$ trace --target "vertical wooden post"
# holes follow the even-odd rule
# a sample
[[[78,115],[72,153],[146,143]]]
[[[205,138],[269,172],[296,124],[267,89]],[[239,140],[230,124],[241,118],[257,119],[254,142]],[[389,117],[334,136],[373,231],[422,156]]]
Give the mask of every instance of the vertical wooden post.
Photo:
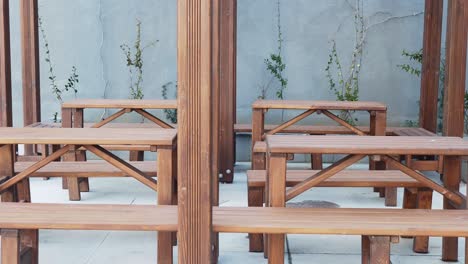
[[[466,21],[464,16],[465,10],[465,5],[468,4],[466,0],[452,0],[448,2],[446,49],[446,75],[445,86],[443,132],[444,136],[451,136],[462,137],[464,133],[464,100],[466,73],[467,39]],[[444,157],[444,185],[451,190],[458,190],[461,170],[461,162],[460,158],[454,157]],[[442,259],[445,261],[457,261],[458,257],[458,238],[443,238],[442,253]],[[444,209],[453,209],[449,202],[444,197]]]
[[[220,18],[219,22],[220,28],[220,75],[219,84],[222,88],[219,95],[220,105],[220,114],[219,118],[220,133],[219,137],[220,147],[220,172],[223,176],[221,179],[222,182],[232,183],[234,175],[235,151],[235,140],[234,125],[236,121],[236,67],[237,47],[236,43],[237,39],[237,0],[224,0],[220,2]]]
[[[212,130],[218,129],[212,125],[213,113],[212,99],[213,95],[212,72],[212,33],[213,29],[212,20],[212,0],[178,0],[178,85],[179,90],[178,103],[178,118],[179,122],[178,141],[178,192],[179,226],[178,234],[179,248],[179,263],[207,264],[212,262],[212,176],[210,172],[212,168],[213,141],[218,140]]]
[[[264,109],[252,108],[252,131],[251,148],[252,170],[264,170],[266,165],[265,164],[265,160],[266,158],[264,153],[258,153],[254,152],[254,147],[257,142],[261,141],[264,134],[264,120],[265,116]]]
[[[1,263],[10,264],[19,264],[21,263],[20,258],[20,239],[19,230],[1,230]]]
[[[220,81],[221,77],[220,58],[220,54],[222,49],[220,35],[221,6],[222,0],[213,0],[212,5],[212,64],[212,114],[211,130],[213,134],[213,138],[219,139],[221,131],[220,124],[221,124],[220,111],[221,107],[220,103],[221,99],[220,95],[221,91]],[[212,159],[211,169],[212,183],[212,206],[219,206],[219,195],[220,169],[220,165],[224,158],[221,153],[221,151],[223,144],[220,140],[214,140],[212,143],[212,151],[211,155]],[[217,263],[219,254],[219,233],[213,233],[212,240],[213,247],[212,256],[212,263]]]
[[[20,7],[21,29],[22,61],[23,96],[23,113],[24,125],[26,126],[36,122],[40,122],[41,118],[40,91],[39,51],[38,28],[38,0],[20,0]],[[33,155],[33,145],[25,145],[25,155]]]
[[[438,104],[439,82],[441,51],[441,40],[443,13],[443,0],[425,0],[425,12],[423,44],[423,52],[420,95],[420,114],[419,118],[420,126],[425,129],[435,133],[437,130],[437,112]]]
[[[11,66],[10,43],[10,34],[9,11],[9,0],[1,0],[0,5],[0,41],[1,45],[0,48],[0,126],[12,126],[12,107],[11,82]]]

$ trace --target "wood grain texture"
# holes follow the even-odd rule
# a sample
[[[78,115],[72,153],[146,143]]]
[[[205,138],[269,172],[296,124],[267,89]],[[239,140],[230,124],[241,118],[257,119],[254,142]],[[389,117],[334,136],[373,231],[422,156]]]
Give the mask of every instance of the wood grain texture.
[[[10,28],[9,5],[9,0],[0,0],[0,43],[3,43],[0,47],[0,127],[7,127],[12,126],[12,107],[11,74],[11,62],[10,39]]]
[[[424,26],[423,45],[423,54],[421,74],[420,107],[419,126],[432,132],[437,132],[437,113],[439,90],[439,84],[441,53],[442,19],[443,21],[443,0],[425,0]]]
[[[41,104],[40,81],[40,58],[39,49],[38,0],[25,0],[20,2],[21,42],[22,68],[23,103],[23,120],[24,126],[41,121]],[[33,145],[25,145],[25,154],[29,155],[33,154]]]
[[[379,136],[312,136],[290,135],[273,135],[267,137],[267,142],[268,148],[271,152],[278,153],[307,154],[313,153],[336,154],[366,154],[370,155],[374,154],[399,155],[411,154],[416,155],[460,155],[464,156],[468,154],[468,142],[456,137],[421,137],[401,136],[397,137]]]
[[[99,161],[71,162],[61,161],[63,162],[52,162],[30,175],[30,177],[69,177],[73,176],[78,177],[128,177],[128,174],[113,166],[106,162]],[[130,164],[148,176],[153,177],[157,177],[157,170],[154,161],[131,161]],[[35,163],[33,162],[15,162],[15,172],[18,173],[23,171]]]
[[[400,171],[394,170],[375,171],[365,170],[344,170],[337,173],[331,177],[319,183],[316,187],[384,187],[388,186],[395,187],[423,187],[424,185]],[[288,170],[286,173],[286,187],[292,187],[319,172],[318,170]],[[266,179],[266,170],[247,170],[248,186],[253,188],[264,187]]]
[[[179,263],[207,264],[212,262],[212,177],[210,173],[212,169],[212,145],[214,140],[218,140],[214,136],[212,122],[213,73],[212,68],[213,59],[212,35],[212,0],[178,0],[178,128],[179,132],[178,141],[178,194],[179,210],[178,253]]]
[[[219,164],[220,172],[223,176],[220,180],[224,182],[232,183],[234,176],[235,150],[235,140],[234,125],[236,121],[236,94],[237,84],[236,80],[237,76],[237,0],[221,0],[219,3],[220,12],[219,27],[219,63],[219,127],[219,147],[220,157]]]
[[[132,145],[136,144],[157,146],[160,145],[173,145],[178,131],[172,129],[158,130],[138,128],[130,129],[113,129],[101,128],[97,129],[89,128],[63,128],[59,129],[51,128],[0,128],[0,144],[61,144],[84,145]]]
[[[0,233],[1,239],[1,263],[10,264],[21,264],[20,257],[20,232],[17,230],[6,229],[2,229]]]
[[[373,110],[378,111],[386,111],[388,107],[384,104],[379,102],[357,101],[358,102],[345,101],[322,101],[300,100],[257,100],[251,105],[255,109],[293,109],[300,110],[298,109],[307,110],[311,109],[320,110],[324,109],[327,110],[342,110],[369,111]]]
[[[338,134],[340,135],[345,134],[354,135],[355,133],[346,128],[341,126],[331,125],[293,125],[284,129],[281,133],[307,134],[314,135],[329,135]],[[235,124],[235,133],[252,133],[252,124]],[[394,135],[394,131],[405,129],[404,127],[387,127],[386,131],[386,135]],[[264,131],[269,131],[277,127],[279,125],[268,124],[264,124]],[[357,126],[358,129],[368,134],[369,132],[369,126]],[[411,129],[410,127],[406,129]]]
[[[141,100],[131,99],[74,99],[76,100],[67,101],[62,104],[62,107],[67,108],[98,108],[119,109],[123,108],[136,109],[177,109],[177,100],[155,100],[145,99]]]

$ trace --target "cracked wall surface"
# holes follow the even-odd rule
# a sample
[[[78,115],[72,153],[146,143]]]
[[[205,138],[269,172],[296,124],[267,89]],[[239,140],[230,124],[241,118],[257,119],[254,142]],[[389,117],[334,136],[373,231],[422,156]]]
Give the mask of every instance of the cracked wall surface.
[[[123,43],[131,44],[135,37],[136,18],[142,21],[143,43],[159,40],[155,47],[148,48],[144,54],[144,88],[145,98],[161,98],[161,85],[176,80],[176,0],[39,0],[40,13],[47,32],[59,84],[63,84],[73,65],[77,67],[80,78],[78,98],[125,98],[129,97],[127,70],[124,57],[119,46]],[[407,61],[401,54],[402,50],[416,51],[422,47],[423,14],[424,0],[364,0],[364,12],[368,28],[363,56],[360,99],[383,101],[389,105],[389,123],[395,125],[417,117],[419,93],[419,80],[396,67]],[[282,25],[284,41],[284,56],[287,67],[285,73],[289,81],[285,94],[285,99],[335,99],[334,95],[328,89],[325,70],[331,45],[330,40],[335,39],[344,64],[349,63],[354,34],[353,23],[354,0],[281,0]],[[260,94],[259,87],[271,78],[265,70],[264,58],[276,50],[276,0],[238,0],[238,122],[245,123],[250,121],[250,105]],[[11,1],[13,74],[15,125],[21,125],[21,69],[18,1]],[[43,120],[47,120],[60,108],[51,93],[42,52],[41,71]],[[89,111],[86,115],[87,120],[97,120],[105,112],[99,111]],[[281,114],[270,114],[268,120],[278,120]],[[362,115],[361,121],[366,123],[368,119]],[[284,119],[291,115],[286,113]]]

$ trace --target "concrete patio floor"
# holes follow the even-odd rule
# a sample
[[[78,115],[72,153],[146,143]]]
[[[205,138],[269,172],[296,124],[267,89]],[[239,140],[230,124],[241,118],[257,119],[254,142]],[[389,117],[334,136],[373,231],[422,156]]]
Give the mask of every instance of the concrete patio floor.
[[[53,264],[101,264],[105,263],[120,264],[128,263],[151,264],[156,263],[156,232],[61,231],[54,231],[42,230],[40,234],[40,263]],[[360,237],[354,236],[331,236],[289,235],[287,240],[289,247],[286,257],[285,263],[303,264],[320,263],[360,263]],[[96,178],[91,180],[91,192],[83,194],[81,203],[94,204],[156,204],[156,194],[136,181],[129,178]],[[369,188],[317,188],[298,197],[295,201],[310,200],[318,200],[332,202],[344,207],[354,207],[379,208],[383,207],[383,200]],[[226,264],[254,264],[267,263],[262,253],[248,253],[248,241],[245,234],[220,234],[220,254],[219,263]],[[445,263],[440,261],[441,245],[441,238],[430,238],[430,253],[425,255],[416,254],[411,251],[412,239],[401,239],[399,244],[392,244],[392,263],[410,264],[417,263]],[[220,188],[221,206],[247,206],[247,192],[245,171],[249,166],[248,162],[236,165],[235,184],[222,184]],[[39,179],[31,179],[32,198],[34,202],[51,203],[68,203],[68,193],[61,189],[61,179],[53,179],[46,181]],[[464,239],[460,239],[459,245],[460,263],[464,262]],[[440,194],[434,194],[434,208],[441,208],[442,200]],[[398,191],[399,206],[401,207],[402,195],[402,190]],[[460,189],[465,194],[466,187],[463,183]],[[177,247],[173,252],[177,255]]]

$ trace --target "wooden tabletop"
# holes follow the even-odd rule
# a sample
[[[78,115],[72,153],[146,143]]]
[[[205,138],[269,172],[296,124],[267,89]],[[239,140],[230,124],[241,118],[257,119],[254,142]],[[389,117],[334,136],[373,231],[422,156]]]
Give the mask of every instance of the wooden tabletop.
[[[363,101],[358,101],[354,102],[348,101],[324,101],[302,100],[257,100],[251,105],[255,109],[287,109],[308,110],[312,109],[319,110],[345,110],[368,111],[386,111],[388,107],[384,104],[379,102]]]
[[[174,145],[178,131],[174,129],[158,129],[136,128],[124,128],[120,129],[108,128],[0,128],[0,144],[49,144],[92,145],[149,145],[153,146]]]
[[[459,155],[463,156],[468,155],[468,142],[459,137],[424,137],[402,136],[318,136],[296,135],[271,135],[267,137],[267,151],[274,153],[287,153],[298,154],[303,153],[307,154],[312,153],[335,154],[361,154],[404,155]]]
[[[138,109],[177,109],[177,100],[149,100],[145,99],[141,100],[131,99],[77,99],[62,103],[62,108],[112,108],[121,109],[125,108]]]

